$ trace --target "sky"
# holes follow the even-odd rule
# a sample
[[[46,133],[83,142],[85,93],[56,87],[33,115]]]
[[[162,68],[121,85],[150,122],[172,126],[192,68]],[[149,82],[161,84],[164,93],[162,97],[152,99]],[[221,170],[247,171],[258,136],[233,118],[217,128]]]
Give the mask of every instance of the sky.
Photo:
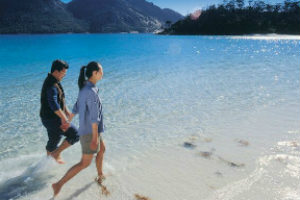
[[[169,8],[180,13],[180,14],[185,15],[189,14],[198,9],[204,9],[209,6],[214,4],[217,5],[223,2],[223,0],[148,0],[146,1],[151,2],[158,6],[162,8]],[[264,0],[265,3],[272,4],[281,3],[285,1],[283,0]],[[64,2],[69,2],[72,0],[61,0]],[[248,0],[245,0],[245,2],[248,2]]]

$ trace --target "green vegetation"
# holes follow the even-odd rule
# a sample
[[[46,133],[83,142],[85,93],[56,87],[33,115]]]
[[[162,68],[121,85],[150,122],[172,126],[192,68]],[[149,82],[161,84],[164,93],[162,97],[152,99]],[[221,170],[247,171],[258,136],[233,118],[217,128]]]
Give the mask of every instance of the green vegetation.
[[[192,35],[227,35],[250,34],[263,34],[267,33],[290,34],[300,34],[300,2],[298,1],[287,0],[282,4],[271,5],[267,4],[262,1],[257,1],[249,0],[246,4],[244,0],[226,0],[220,5],[216,6],[214,5],[205,10],[200,13],[192,14],[177,22],[170,27],[164,30],[163,34]]]

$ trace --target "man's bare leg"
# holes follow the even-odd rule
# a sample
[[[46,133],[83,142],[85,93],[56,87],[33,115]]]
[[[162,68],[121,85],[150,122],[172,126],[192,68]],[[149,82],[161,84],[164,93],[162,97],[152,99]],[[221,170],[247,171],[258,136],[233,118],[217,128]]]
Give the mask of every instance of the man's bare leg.
[[[102,169],[103,167],[103,159],[105,150],[105,146],[103,141],[101,139],[100,142],[100,151],[97,153],[96,158],[96,166],[98,174],[98,178],[97,181],[100,185],[102,182],[102,180],[104,177]]]
[[[56,161],[57,162],[60,164],[64,164],[65,163],[61,157],[60,155],[62,151],[69,147],[70,146],[72,145],[66,140],[64,140],[60,146],[55,150],[52,153],[51,151],[51,155]]]
[[[57,196],[61,189],[63,185],[77,174],[82,170],[90,165],[91,162],[93,158],[93,154],[83,154],[82,157],[81,161],[70,168],[66,174],[56,183],[52,184],[53,191],[54,193],[54,197]]]

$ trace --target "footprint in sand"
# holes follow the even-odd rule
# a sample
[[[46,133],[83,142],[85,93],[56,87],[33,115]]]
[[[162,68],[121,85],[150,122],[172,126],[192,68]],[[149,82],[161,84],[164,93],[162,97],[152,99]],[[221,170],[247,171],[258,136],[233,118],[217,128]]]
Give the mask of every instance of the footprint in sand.
[[[133,195],[135,196],[136,200],[152,200],[150,198],[137,194]]]
[[[212,142],[212,138],[203,138],[203,141],[207,143],[208,143]]]
[[[223,177],[223,174],[221,172],[217,171],[216,170],[215,175],[219,177]]]
[[[245,140],[240,140],[236,141],[241,145],[239,146],[249,146],[249,142]]]
[[[205,158],[210,159],[213,153],[211,152],[206,151],[203,151],[199,152],[199,155]]]
[[[197,154],[205,158],[210,159],[212,157],[213,153],[215,150],[213,147],[210,151],[201,151]]]
[[[219,159],[227,164],[232,167],[243,167],[246,165],[242,163],[241,164],[237,164],[233,162],[226,160],[223,158],[219,156],[218,157]]]
[[[193,149],[197,147],[197,145],[195,145],[195,142],[200,139],[200,136],[194,135],[190,136],[183,144],[183,145],[186,149],[187,148]],[[207,137],[202,137],[201,135],[201,139],[200,141],[208,143],[212,142],[212,139]]]
[[[102,185],[100,186],[101,188],[102,194],[106,196],[110,195],[110,191],[108,190],[106,186]]]

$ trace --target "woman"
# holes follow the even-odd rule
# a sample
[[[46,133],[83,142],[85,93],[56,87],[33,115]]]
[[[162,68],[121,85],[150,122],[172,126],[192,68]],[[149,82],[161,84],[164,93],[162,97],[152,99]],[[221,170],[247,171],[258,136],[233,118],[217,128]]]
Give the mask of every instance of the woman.
[[[87,66],[83,66],[80,71],[80,74],[78,79],[79,93],[77,101],[74,106],[70,117],[70,121],[78,112],[79,116],[79,128],[78,133],[80,137],[80,141],[82,149],[82,156],[81,161],[69,169],[67,173],[56,183],[55,182],[52,186],[54,193],[54,197],[58,194],[64,184],[72,178],[78,173],[85,168],[89,166],[93,158],[93,155],[96,154],[96,166],[98,174],[96,180],[100,185],[105,177],[103,176],[102,167],[103,161],[103,157],[105,150],[105,146],[102,137],[102,132],[104,131],[103,122],[102,107],[100,99],[98,95],[99,90],[96,86],[97,82],[102,79],[103,73],[102,67],[99,63],[95,62],[90,62]]]

